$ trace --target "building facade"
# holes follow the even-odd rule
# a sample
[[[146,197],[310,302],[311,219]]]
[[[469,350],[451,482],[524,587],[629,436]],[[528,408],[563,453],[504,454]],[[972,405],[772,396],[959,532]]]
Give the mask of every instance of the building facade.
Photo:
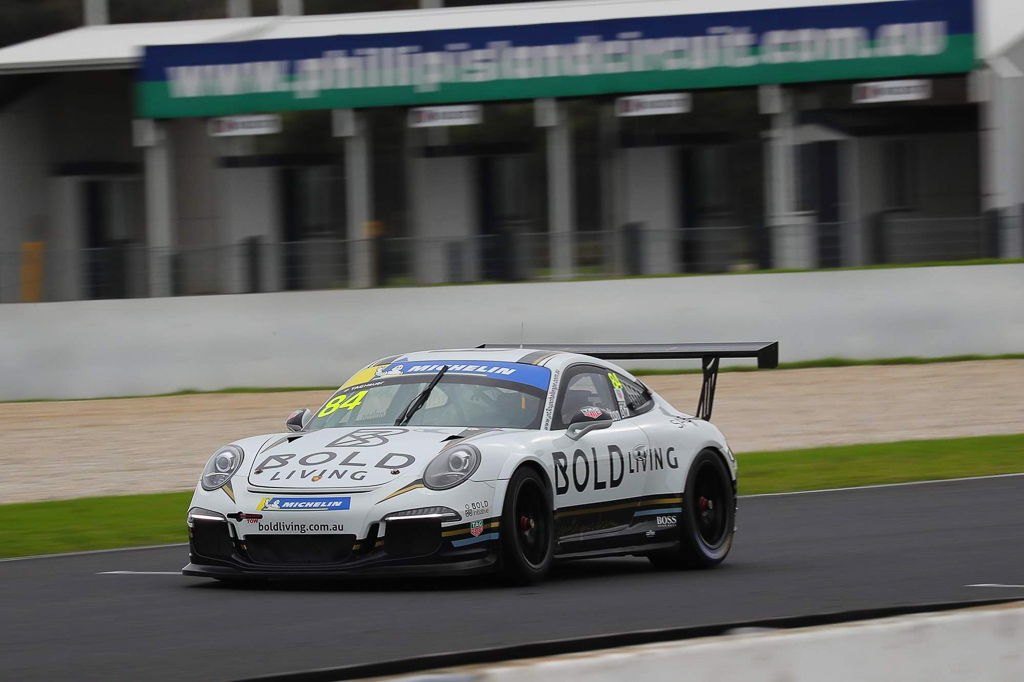
[[[55,300],[644,274],[664,274],[1021,257],[1021,80],[1024,46],[985,56],[978,47],[974,0],[644,0],[637,1],[577,0],[304,16],[302,2],[280,2],[278,16],[253,16],[252,2],[229,0],[222,18],[106,25],[101,0],[87,1],[94,24],[0,49],[0,301]]]

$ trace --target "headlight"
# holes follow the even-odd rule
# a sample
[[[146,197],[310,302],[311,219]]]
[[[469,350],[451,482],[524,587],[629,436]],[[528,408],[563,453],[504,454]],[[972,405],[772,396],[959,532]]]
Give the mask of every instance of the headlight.
[[[462,517],[459,513],[450,508],[442,506],[433,506],[420,508],[404,510],[387,514],[383,520],[386,522],[397,519],[438,520],[444,522],[461,521]]]
[[[472,445],[464,444],[443,452],[434,458],[426,468],[423,479],[424,486],[433,490],[444,490],[457,486],[472,475],[478,469],[481,459],[480,451]]]
[[[220,488],[226,484],[239,468],[243,460],[244,456],[242,449],[234,445],[228,445],[215,452],[208,462],[201,476],[201,486],[209,492]]]

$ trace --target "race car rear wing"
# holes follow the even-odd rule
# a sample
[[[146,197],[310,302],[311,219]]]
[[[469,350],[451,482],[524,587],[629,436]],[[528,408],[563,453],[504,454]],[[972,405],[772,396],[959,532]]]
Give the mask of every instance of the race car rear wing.
[[[756,358],[758,369],[768,369],[778,367],[778,342],[752,342],[748,343],[703,343],[655,344],[528,344],[531,349],[582,354],[605,360],[701,359],[703,379],[696,415],[699,419],[710,420],[712,412],[720,358]],[[522,344],[482,344],[478,348],[520,348]]]

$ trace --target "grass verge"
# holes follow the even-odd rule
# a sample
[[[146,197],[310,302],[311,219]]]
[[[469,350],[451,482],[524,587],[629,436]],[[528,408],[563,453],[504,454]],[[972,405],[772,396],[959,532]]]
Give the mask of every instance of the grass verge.
[[[754,494],[883,484],[1024,472],[1024,434],[1018,435],[990,436],[827,447],[797,450],[739,454],[740,473],[739,480],[740,494]]]
[[[192,491],[181,492],[125,496],[82,498],[67,500],[0,505],[0,518],[5,519],[0,534],[0,557],[7,557],[182,542],[187,541],[184,519]]]
[[[913,441],[740,454],[740,494],[752,494],[819,489],[1024,472],[1024,434],[1018,435]],[[161,494],[90,498],[61,501],[0,505],[0,516],[6,521],[0,529],[0,556],[5,557],[180,542],[185,542],[184,515],[191,495],[190,491]]]

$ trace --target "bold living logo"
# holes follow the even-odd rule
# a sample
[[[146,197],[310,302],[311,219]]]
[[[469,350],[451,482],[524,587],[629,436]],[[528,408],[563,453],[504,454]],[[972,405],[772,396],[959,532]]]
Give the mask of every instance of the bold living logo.
[[[575,491],[612,489],[620,486],[626,474],[634,475],[652,471],[678,468],[680,463],[673,447],[664,448],[636,449],[623,453],[622,449],[615,445],[607,445],[607,456],[600,454],[598,448],[576,449],[570,454],[559,451],[553,452],[552,456],[555,472],[555,495],[565,495],[572,487]]]

